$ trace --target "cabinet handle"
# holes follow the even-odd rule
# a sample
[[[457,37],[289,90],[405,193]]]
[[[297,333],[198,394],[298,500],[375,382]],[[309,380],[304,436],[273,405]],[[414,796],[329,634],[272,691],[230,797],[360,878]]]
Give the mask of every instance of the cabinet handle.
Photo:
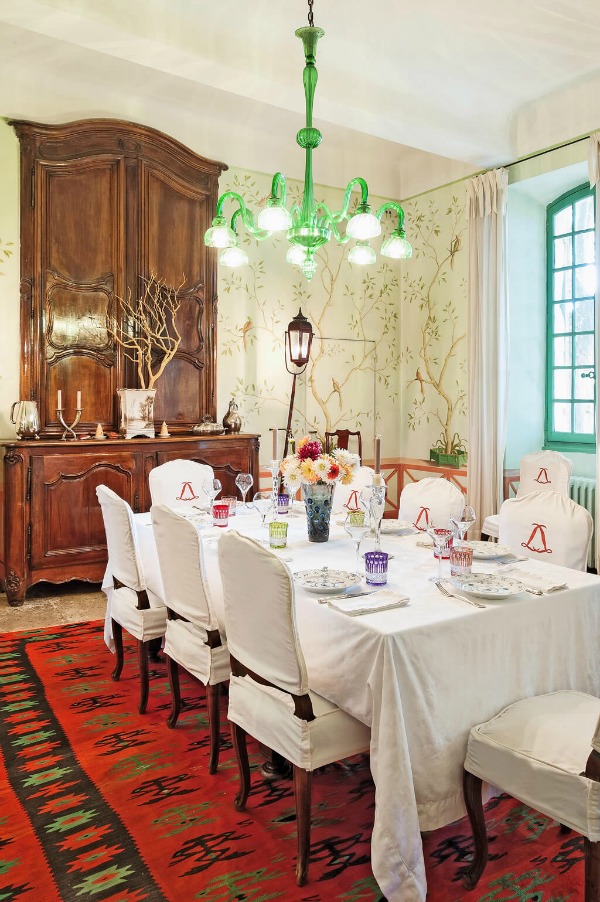
[[[138,492],[134,492],[133,505],[133,509],[134,513],[138,513],[139,511],[139,497]]]

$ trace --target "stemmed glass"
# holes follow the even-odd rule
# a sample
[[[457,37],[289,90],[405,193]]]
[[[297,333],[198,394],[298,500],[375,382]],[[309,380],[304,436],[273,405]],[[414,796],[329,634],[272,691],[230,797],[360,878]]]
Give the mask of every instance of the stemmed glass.
[[[247,493],[253,484],[253,476],[249,473],[239,473],[236,477],[235,484],[242,494],[242,501],[243,503],[242,508],[238,513],[246,514],[249,512],[246,500]]]
[[[356,543],[356,570],[360,573],[360,546],[363,539],[371,530],[371,518],[368,511],[357,509],[359,510],[350,510],[347,515],[344,524],[344,529]]]
[[[220,480],[216,478],[205,480],[203,484],[203,490],[209,499],[209,509],[212,510],[212,506],[215,499],[222,489],[222,485]]]
[[[274,501],[272,492],[268,491],[260,491],[254,495],[253,504],[256,509],[259,513],[261,517],[261,525],[266,528],[267,522],[267,518],[269,514],[274,515]],[[273,519],[273,515],[268,520]]]
[[[453,534],[452,529],[436,527],[433,522],[429,522],[427,526],[427,533],[433,541],[434,547],[434,552],[438,559],[438,576],[431,578],[438,581],[442,579],[442,555],[448,546]]]
[[[476,521],[476,515],[474,509],[469,505],[465,505],[459,515],[454,515],[450,517],[450,522],[458,536],[460,545],[464,544],[464,537],[470,528]]]
[[[381,541],[380,536],[381,524],[385,509],[386,495],[386,487],[384,483],[382,486],[370,485],[365,487],[361,490],[360,497],[360,504],[369,512],[372,530],[375,538],[375,550],[381,551]]]

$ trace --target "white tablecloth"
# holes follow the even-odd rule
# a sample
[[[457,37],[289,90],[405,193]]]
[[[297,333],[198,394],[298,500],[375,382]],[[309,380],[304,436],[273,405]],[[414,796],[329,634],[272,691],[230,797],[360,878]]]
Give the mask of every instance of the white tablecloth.
[[[411,597],[409,606],[353,618],[317,602],[317,596],[297,587],[296,608],[299,631],[312,688],[372,727],[371,769],[377,791],[372,846],[372,871],[389,902],[411,902],[426,899],[426,882],[420,831],[435,829],[463,816],[462,769],[469,729],[519,698],[565,688],[600,695],[600,670],[597,650],[600,638],[600,578],[528,560],[518,566],[566,580],[569,589],[541,597],[521,594],[505,600],[487,601],[485,611],[442,595],[429,579],[438,568],[431,551],[416,546],[416,536],[384,537],[382,547],[395,555],[389,566],[388,587]],[[327,544],[309,544],[303,517],[290,517],[289,547],[280,553],[292,571],[325,565],[355,570],[354,546],[339,525],[333,525]],[[208,579],[219,620],[224,614],[216,549],[219,530],[204,530]],[[263,536],[254,516],[233,518],[230,526],[255,537]],[[139,523],[141,553],[151,558],[155,551],[150,526]],[[443,563],[444,575],[448,575],[448,562]]]

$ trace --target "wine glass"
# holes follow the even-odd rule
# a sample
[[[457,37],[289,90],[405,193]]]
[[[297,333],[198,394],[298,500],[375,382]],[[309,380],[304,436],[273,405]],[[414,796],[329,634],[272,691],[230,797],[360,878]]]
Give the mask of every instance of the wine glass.
[[[363,508],[368,511],[372,529],[375,539],[375,550],[381,550],[380,532],[381,528],[381,522],[385,511],[386,495],[386,486],[384,484],[380,486],[372,485],[366,486],[361,490],[359,498],[360,503]]]
[[[242,494],[242,498],[243,504],[240,513],[246,514],[248,513],[248,509],[246,501],[246,497],[249,490],[253,484],[253,476],[249,473],[239,473],[236,477],[235,484]]]
[[[427,525],[427,533],[433,541],[434,547],[434,553],[438,559],[438,575],[432,579],[439,581],[442,579],[442,557],[443,553],[447,548],[453,536],[453,531],[449,528],[435,526],[432,520]]]
[[[371,519],[368,511],[358,509],[356,510],[350,510],[347,515],[344,524],[344,529],[356,543],[356,570],[360,573],[360,546],[363,539],[371,530]]]
[[[255,508],[259,513],[261,517],[261,524],[264,528],[275,515],[273,494],[269,491],[261,491],[254,494],[253,504]]]
[[[222,489],[222,485],[220,480],[216,478],[205,480],[203,484],[203,490],[209,499],[209,509],[212,510],[212,506],[215,499]]]
[[[460,545],[464,544],[464,537],[470,528],[476,521],[476,515],[474,509],[469,505],[465,505],[462,510],[458,515],[452,515],[450,518],[450,522],[458,537]]]

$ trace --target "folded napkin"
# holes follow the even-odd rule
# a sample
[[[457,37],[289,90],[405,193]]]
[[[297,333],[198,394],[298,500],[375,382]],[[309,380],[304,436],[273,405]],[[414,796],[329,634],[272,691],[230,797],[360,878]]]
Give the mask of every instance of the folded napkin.
[[[378,591],[374,597],[355,597],[349,596],[342,599],[335,599],[333,598],[328,601],[329,606],[343,613],[353,616],[377,612],[408,605],[410,599],[406,596],[399,595],[391,590]]]
[[[416,545],[419,547],[425,548],[429,548],[429,549],[433,548],[433,540],[419,540],[421,541],[417,541]]]
[[[521,561],[527,560],[526,556],[521,556],[510,552],[499,557],[489,559],[489,562],[502,565],[503,564],[510,564]]]
[[[569,588],[566,582],[543,576],[536,573],[512,566],[502,568],[502,573],[507,574],[521,582],[529,589],[546,594],[563,589]]]

